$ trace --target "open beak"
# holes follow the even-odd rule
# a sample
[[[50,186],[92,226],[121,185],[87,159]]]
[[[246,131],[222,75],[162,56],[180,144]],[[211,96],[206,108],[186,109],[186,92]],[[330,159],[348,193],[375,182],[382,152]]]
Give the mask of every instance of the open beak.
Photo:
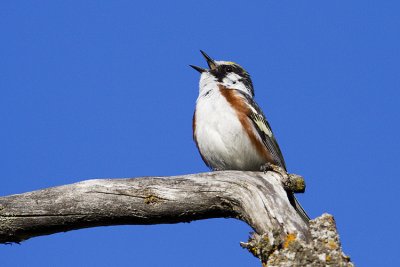
[[[215,69],[217,66],[214,60],[203,51],[201,49],[200,51],[206,60],[208,65],[211,70]],[[191,67],[201,73],[202,73],[208,70],[197,66],[192,65],[188,65]]]

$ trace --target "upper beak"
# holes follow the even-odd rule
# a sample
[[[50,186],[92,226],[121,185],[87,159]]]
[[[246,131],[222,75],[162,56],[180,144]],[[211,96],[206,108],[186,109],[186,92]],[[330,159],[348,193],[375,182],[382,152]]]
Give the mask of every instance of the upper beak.
[[[217,66],[214,60],[203,51],[201,49],[200,51],[206,60],[208,65],[211,70],[215,69]],[[191,67],[201,73],[205,72],[208,70],[197,66],[192,65],[188,65]]]
[[[215,69],[217,65],[216,64],[214,60],[203,51],[201,49],[200,51],[206,60],[208,65],[211,70]]]

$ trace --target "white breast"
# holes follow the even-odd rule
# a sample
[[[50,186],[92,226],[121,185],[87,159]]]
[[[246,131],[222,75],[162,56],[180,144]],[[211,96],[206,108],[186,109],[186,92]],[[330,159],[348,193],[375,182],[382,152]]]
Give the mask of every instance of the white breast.
[[[235,111],[220,92],[218,87],[210,85],[203,87],[202,93],[197,100],[195,117],[196,123],[195,135],[199,149],[203,157],[214,170],[260,170],[260,166],[264,163],[262,158],[256,151],[247,134],[244,130],[237,116]]]

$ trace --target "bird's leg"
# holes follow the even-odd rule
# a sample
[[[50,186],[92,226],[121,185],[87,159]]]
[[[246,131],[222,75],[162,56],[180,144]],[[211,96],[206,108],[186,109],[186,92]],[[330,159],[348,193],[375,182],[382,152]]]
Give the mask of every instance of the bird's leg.
[[[284,169],[274,164],[270,163],[267,163],[261,166],[261,170],[265,173],[268,171],[272,171],[278,173],[282,178],[282,183],[285,189],[292,192],[297,193],[304,193],[305,191],[305,182],[303,177],[299,175],[295,174],[291,174],[287,173]]]

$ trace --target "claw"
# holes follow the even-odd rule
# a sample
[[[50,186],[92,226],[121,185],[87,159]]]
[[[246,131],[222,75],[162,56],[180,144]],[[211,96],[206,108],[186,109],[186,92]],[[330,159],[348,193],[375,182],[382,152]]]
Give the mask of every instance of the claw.
[[[282,182],[283,187],[287,190],[296,193],[304,193],[305,189],[305,182],[303,177],[299,175],[295,174],[291,174],[287,173],[284,169],[274,164],[270,163],[266,163],[260,167],[260,170],[265,173],[269,171],[272,171],[278,173],[282,178],[281,182]]]
[[[288,175],[288,173],[282,168],[274,164],[268,162],[266,163],[260,167],[260,170],[264,172],[265,174],[268,171],[272,171],[276,172],[280,174],[284,177]]]

